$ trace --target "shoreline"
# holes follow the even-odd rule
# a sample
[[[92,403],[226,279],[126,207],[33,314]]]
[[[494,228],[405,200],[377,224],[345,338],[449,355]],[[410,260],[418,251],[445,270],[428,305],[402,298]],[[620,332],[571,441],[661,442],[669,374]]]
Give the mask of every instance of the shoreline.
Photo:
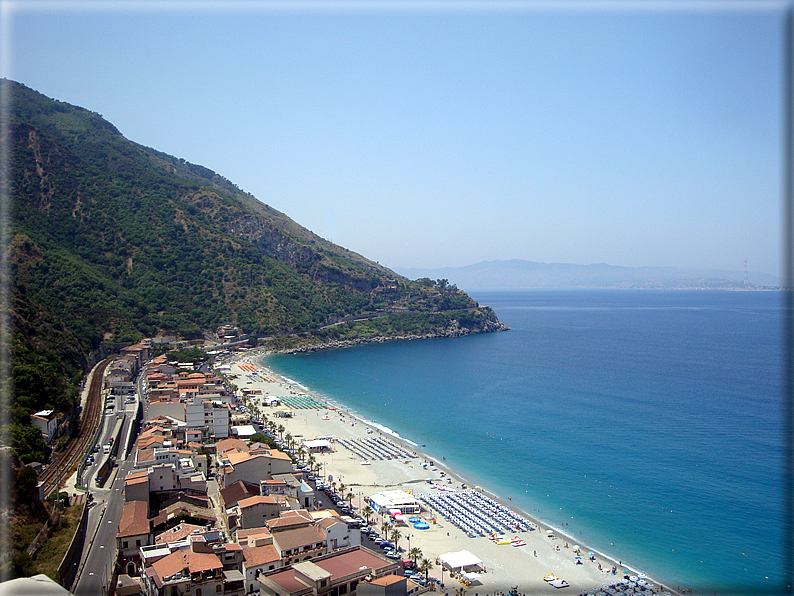
[[[486,487],[473,486],[471,481],[448,466],[444,457],[440,461],[428,454],[425,447],[414,442],[382,424],[364,417],[347,406],[278,373],[263,362],[271,354],[301,353],[307,350],[272,351],[263,349],[255,349],[225,360],[238,376],[250,375],[251,371],[241,370],[237,365],[248,363],[272,379],[273,383],[250,381],[253,387],[262,389],[262,394],[245,396],[250,402],[266,396],[283,397],[306,395],[323,404],[327,410],[324,422],[338,418],[350,437],[340,437],[338,425],[333,425],[334,433],[319,432],[315,417],[310,416],[312,409],[293,411],[293,418],[279,418],[279,423],[296,439],[312,439],[322,436],[334,436],[334,453],[315,457],[323,466],[324,474],[353,483],[347,488],[358,488],[359,511],[363,497],[387,489],[427,490],[432,496],[443,491],[431,491],[425,477],[432,475],[423,468],[408,479],[399,470],[371,473],[375,465],[361,466],[357,460],[351,467],[346,448],[340,442],[362,432],[351,432],[357,425],[373,436],[383,437],[416,455],[415,461],[432,462],[437,482],[460,493],[465,485],[468,491],[475,491],[533,523],[539,529],[516,534],[528,544],[521,548],[494,544],[492,540],[472,538],[445,520],[439,520],[439,528],[448,529],[445,538],[422,545],[423,532],[407,528],[416,544],[435,565],[430,575],[440,577],[439,556],[447,552],[465,549],[475,553],[485,564],[486,573],[468,589],[506,592],[512,587],[535,593],[553,593],[557,591],[542,579],[550,572],[568,581],[570,586],[581,593],[596,593],[603,587],[624,580],[624,575],[647,582],[658,593],[675,593],[674,589],[660,583],[622,562],[577,542],[567,531],[529,513]],[[447,590],[463,587],[444,573]],[[575,564],[573,547],[579,545],[583,561]],[[262,404],[262,411],[272,420],[272,410]],[[423,502],[423,518],[433,511]],[[343,346],[314,347],[311,351]],[[377,343],[378,339],[350,344]]]

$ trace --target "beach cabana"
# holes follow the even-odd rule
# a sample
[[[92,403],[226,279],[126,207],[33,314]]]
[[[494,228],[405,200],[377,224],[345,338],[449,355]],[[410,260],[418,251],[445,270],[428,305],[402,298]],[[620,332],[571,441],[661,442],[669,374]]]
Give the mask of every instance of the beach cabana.
[[[451,570],[459,570],[463,572],[473,572],[481,569],[482,561],[466,549],[458,552],[451,552],[441,555],[440,558],[442,565]]]

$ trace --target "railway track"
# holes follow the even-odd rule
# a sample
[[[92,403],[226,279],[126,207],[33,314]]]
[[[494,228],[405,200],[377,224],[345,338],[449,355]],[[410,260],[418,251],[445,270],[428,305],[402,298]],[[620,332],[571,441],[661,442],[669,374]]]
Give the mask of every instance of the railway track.
[[[93,373],[85,406],[81,414],[79,437],[70,441],[64,453],[60,455],[57,467],[51,464],[41,475],[40,479],[44,484],[44,493],[45,497],[55,490],[58,482],[64,483],[77,467],[91,442],[98,426],[103,412],[102,403],[102,385],[105,371],[112,359],[106,359],[96,366]]]

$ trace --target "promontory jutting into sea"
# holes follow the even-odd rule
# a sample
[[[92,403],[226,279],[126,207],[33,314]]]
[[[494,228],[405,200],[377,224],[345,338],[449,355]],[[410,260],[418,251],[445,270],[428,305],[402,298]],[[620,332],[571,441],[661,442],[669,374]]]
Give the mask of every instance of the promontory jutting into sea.
[[[475,486],[555,532],[542,546],[521,551],[527,560],[514,560],[516,548],[507,545],[478,551],[479,545],[492,544],[488,536],[457,539],[456,546],[492,559],[492,568],[507,554],[513,563],[542,577],[548,571],[562,578],[589,564],[587,551],[618,561],[616,575],[602,563],[604,586],[642,574],[674,590],[692,588],[695,593],[772,593],[783,584],[782,420],[781,349],[782,298],[779,292],[587,290],[496,293],[475,296],[481,303],[491,305],[512,331],[447,340],[403,341],[308,354],[267,356],[263,364],[293,380],[298,393],[303,385],[340,409],[323,420],[321,409],[290,427],[292,434],[305,436],[319,424],[328,437],[340,437],[337,419],[378,422],[377,436],[389,442],[397,435],[443,469],[458,474],[471,492]],[[358,440],[364,449],[373,435],[335,443],[335,454],[319,459],[339,469],[345,459],[357,462],[371,452],[352,449]],[[444,478],[410,484],[415,495],[446,496]],[[356,495],[368,496],[370,477],[363,481],[353,468],[342,480]],[[427,508],[442,524],[454,523],[433,508]],[[293,410],[300,406],[291,395],[283,402]],[[418,538],[422,531],[407,529],[403,532]]]

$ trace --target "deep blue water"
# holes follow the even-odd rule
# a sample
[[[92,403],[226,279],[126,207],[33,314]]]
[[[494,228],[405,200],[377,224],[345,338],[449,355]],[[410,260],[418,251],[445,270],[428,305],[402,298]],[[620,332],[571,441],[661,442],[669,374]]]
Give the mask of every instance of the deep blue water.
[[[512,331],[453,339],[390,342],[311,354],[268,357],[266,365],[411,440],[472,482],[506,498],[528,513],[575,536],[581,542],[673,586],[691,587],[697,592],[760,594],[784,585],[782,517],[784,508],[781,470],[783,446],[782,295],[777,292],[666,291],[587,291],[498,292],[473,296],[483,304],[490,304]]]

